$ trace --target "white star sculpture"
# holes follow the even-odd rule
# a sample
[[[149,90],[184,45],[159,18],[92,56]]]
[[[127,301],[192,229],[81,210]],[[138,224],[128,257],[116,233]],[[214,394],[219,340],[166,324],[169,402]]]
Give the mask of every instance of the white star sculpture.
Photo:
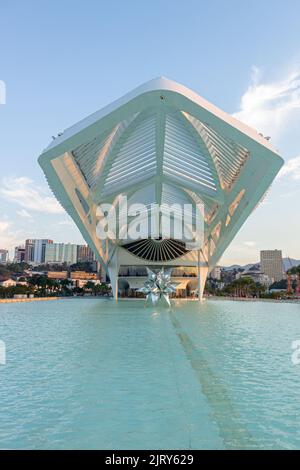
[[[159,300],[164,299],[169,306],[171,306],[169,296],[169,294],[174,293],[176,289],[175,285],[171,283],[171,268],[165,269],[163,268],[157,273],[147,268],[148,279],[145,283],[143,287],[137,290],[147,295],[147,300],[151,298],[153,305],[156,305]]]

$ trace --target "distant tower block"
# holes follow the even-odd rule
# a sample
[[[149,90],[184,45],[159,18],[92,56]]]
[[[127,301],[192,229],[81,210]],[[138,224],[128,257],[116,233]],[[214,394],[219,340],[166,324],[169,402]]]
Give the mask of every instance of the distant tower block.
[[[261,271],[267,275],[275,281],[279,281],[283,279],[284,275],[282,252],[281,250],[262,250],[260,253],[260,265]]]

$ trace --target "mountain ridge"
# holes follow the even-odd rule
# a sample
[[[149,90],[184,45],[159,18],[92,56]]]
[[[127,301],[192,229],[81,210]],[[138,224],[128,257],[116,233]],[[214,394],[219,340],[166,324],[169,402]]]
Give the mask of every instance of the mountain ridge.
[[[234,264],[230,266],[222,266],[220,267],[226,271],[229,271],[235,269],[241,269],[246,270],[253,266],[254,265],[258,265],[256,266],[260,267],[260,262],[253,262],[255,263],[251,263],[244,265]],[[295,266],[296,266],[300,265],[300,260],[299,260],[292,258],[285,257],[283,260],[284,271],[286,272],[286,271]]]

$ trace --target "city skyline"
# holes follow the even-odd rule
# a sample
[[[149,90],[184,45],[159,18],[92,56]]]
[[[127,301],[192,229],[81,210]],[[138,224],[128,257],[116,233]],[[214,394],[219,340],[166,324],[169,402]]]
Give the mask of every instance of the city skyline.
[[[17,245],[14,249],[14,254],[12,258],[8,260],[19,263],[23,262],[35,265],[42,264],[73,264],[79,262],[91,262],[95,261],[95,256],[90,247],[86,244],[75,244],[68,242],[56,242],[51,239],[25,239],[23,244]],[[0,250],[0,252],[5,250]]]
[[[267,136],[271,136],[271,142],[285,159],[286,163],[263,202],[249,218],[220,261],[221,265],[244,264],[257,260],[260,249],[281,249],[284,255],[300,260],[300,245],[297,238],[300,228],[300,219],[294,216],[300,180],[300,153],[297,138],[297,128],[300,116],[300,62],[297,18],[300,12],[300,5],[282,9],[269,0],[259,5],[259,17],[252,7],[245,12],[246,7],[234,1],[234,14],[221,2],[214,1],[206,7],[207,23],[198,28],[202,6],[192,1],[193,17],[177,2],[152,5],[137,6],[129,12],[120,2],[117,12],[108,5],[101,6],[94,5],[91,11],[79,6],[82,15],[74,15],[66,5],[61,5],[58,19],[50,3],[35,7],[35,18],[28,17],[27,7],[19,2],[20,16],[15,19],[14,10],[9,4],[4,6],[6,22],[2,18],[0,37],[7,45],[2,56],[1,80],[6,84],[6,104],[0,105],[0,123],[3,133],[0,154],[5,164],[1,179],[0,196],[0,248],[11,250],[25,238],[48,238],[80,244],[84,243],[76,227],[53,197],[37,164],[36,160],[46,142],[51,140],[50,129],[54,135],[74,122],[115,99],[138,84],[159,75],[165,75],[185,84],[210,101]],[[50,41],[45,41],[42,31],[50,32],[54,21],[59,34]],[[114,32],[121,29],[128,39],[125,46],[114,40]],[[85,18],[79,39],[71,35],[74,25],[79,25],[79,18]],[[220,46],[220,41],[236,58],[228,69],[227,55]],[[263,18],[267,16],[271,5],[273,14],[267,30],[262,27]],[[75,42],[76,57],[68,55],[69,37]],[[15,73],[15,60],[26,73],[21,80]],[[70,81],[69,74],[56,74],[58,68],[77,71]],[[101,17],[110,17],[109,27],[100,22]],[[217,26],[212,33],[209,27],[210,18]],[[180,40],[174,30],[174,25],[180,25]],[[101,40],[109,35],[112,39],[103,46]],[[142,56],[147,57],[142,70],[139,65]],[[142,30],[141,41],[137,42],[135,34]],[[251,38],[244,35],[251,23]],[[285,35],[280,34],[285,23],[288,27]],[[235,41],[238,33],[244,41]],[[197,47],[205,40],[206,48]],[[101,61],[95,61],[93,57],[101,57]],[[169,24],[162,20],[168,16]],[[187,14],[190,21],[183,21]],[[160,15],[154,5],[159,6]]]
[[[268,247],[264,247],[262,250],[258,250],[254,253],[254,257],[248,262],[243,263],[239,263],[235,261],[232,263],[222,263],[222,258],[218,264],[227,267],[225,266],[238,265],[242,265],[240,266],[251,264],[255,264],[259,263],[260,252],[270,249]],[[0,248],[0,252],[4,251],[8,251],[8,260],[13,261],[15,257],[14,254],[16,248],[21,248],[25,249],[25,243],[27,238],[22,241],[10,249],[8,249],[2,246]],[[76,243],[70,240],[66,241],[67,240],[61,241],[62,240],[53,242],[58,245],[60,244],[69,245],[73,245],[82,246],[89,247],[83,239],[81,243]],[[289,258],[292,260],[298,260],[298,257],[286,255],[283,250],[279,247],[275,247],[274,250],[282,251],[282,258]],[[299,259],[300,261],[300,256]]]
[[[0,261],[0,263],[13,262],[30,261],[35,264],[61,264],[67,261],[46,259],[50,257],[55,253],[59,253],[63,258],[65,250],[69,254],[65,255],[72,257],[70,250],[77,246],[77,262],[85,261],[89,260],[90,262],[94,261],[95,256],[90,247],[86,243],[80,244],[75,244],[69,241],[59,242],[49,239],[26,239],[20,244],[14,247],[12,254],[7,257],[6,261]],[[270,250],[266,248],[266,249],[258,251],[256,254],[256,259],[244,264],[234,263],[230,265],[226,265],[222,263],[218,263],[212,270],[213,271],[220,268],[226,268],[238,266],[242,267],[255,266],[261,264],[262,260],[262,253],[267,253],[278,252],[283,263],[283,271],[285,271],[293,266],[300,264],[300,259],[284,256],[281,249],[277,248]],[[28,249],[32,244],[33,248],[35,244],[36,241],[36,248],[39,255],[44,254],[44,260],[40,259],[34,263],[34,254],[32,254],[32,260],[29,260]],[[41,251],[41,244],[44,242],[48,242],[45,250]],[[17,250],[22,251],[21,259],[18,259]],[[0,254],[8,251],[0,247]],[[47,256],[47,246],[52,248],[51,253],[49,250]],[[71,260],[66,263],[72,264]]]

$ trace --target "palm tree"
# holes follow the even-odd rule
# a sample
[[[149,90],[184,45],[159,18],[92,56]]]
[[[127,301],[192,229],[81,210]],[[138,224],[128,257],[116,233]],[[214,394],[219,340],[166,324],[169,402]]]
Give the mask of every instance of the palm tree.
[[[252,295],[257,292],[257,285],[253,280],[252,278],[248,277],[243,277],[238,279],[237,279],[232,282],[227,286],[226,291],[233,294],[236,297],[249,297],[249,295]]]

